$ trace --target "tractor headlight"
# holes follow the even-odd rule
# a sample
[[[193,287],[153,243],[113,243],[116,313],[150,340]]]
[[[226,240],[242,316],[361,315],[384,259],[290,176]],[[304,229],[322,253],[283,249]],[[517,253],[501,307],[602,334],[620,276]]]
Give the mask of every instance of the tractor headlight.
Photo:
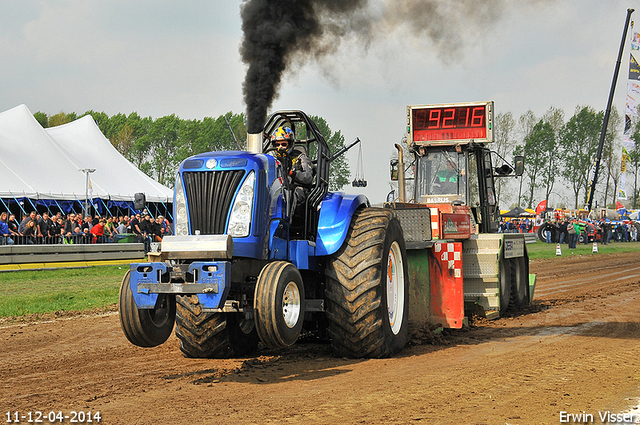
[[[176,235],[188,235],[189,231],[187,207],[182,181],[179,173],[176,178],[175,188],[174,223]]]
[[[245,237],[249,235],[251,224],[251,220],[253,208],[254,194],[255,175],[254,171],[251,171],[241,186],[239,190],[232,206],[229,222],[227,230],[227,234],[233,237]]]

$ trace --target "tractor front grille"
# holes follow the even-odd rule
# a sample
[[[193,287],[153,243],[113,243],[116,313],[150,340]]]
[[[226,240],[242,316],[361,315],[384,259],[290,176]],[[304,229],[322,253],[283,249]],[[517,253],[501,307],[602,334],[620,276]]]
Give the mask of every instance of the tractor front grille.
[[[224,234],[226,230],[227,218],[236,191],[245,173],[243,169],[232,171],[190,172],[183,173],[183,178],[189,210],[191,233],[195,235],[198,230],[200,234]]]

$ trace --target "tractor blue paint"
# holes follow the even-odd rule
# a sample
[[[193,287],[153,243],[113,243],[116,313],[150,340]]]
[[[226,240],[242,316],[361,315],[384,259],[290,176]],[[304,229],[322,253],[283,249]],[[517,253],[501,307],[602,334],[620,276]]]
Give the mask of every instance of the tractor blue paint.
[[[370,206],[367,198],[363,195],[347,195],[341,192],[330,192],[325,195],[322,204],[318,226],[318,235],[316,243],[316,255],[321,256],[330,255],[336,252],[341,246],[344,241],[350,225],[352,216],[357,209],[364,206]]]

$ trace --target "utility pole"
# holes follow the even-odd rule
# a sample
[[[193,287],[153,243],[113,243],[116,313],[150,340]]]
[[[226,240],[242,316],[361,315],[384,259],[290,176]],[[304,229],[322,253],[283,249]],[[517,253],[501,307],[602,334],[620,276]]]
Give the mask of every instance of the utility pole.
[[[85,212],[85,216],[88,215],[89,201],[89,174],[94,172],[97,170],[95,169],[80,169],[79,171],[83,172],[86,176],[85,193],[85,209],[84,207]]]
[[[613,99],[622,57],[631,15],[634,11],[634,9],[628,9],[626,19],[625,25],[619,51],[618,60],[617,60],[610,92],[599,141],[591,183],[589,189],[587,200],[587,209],[590,213],[592,210],[592,204],[595,192],[595,188],[597,183],[599,169],[605,137]]]

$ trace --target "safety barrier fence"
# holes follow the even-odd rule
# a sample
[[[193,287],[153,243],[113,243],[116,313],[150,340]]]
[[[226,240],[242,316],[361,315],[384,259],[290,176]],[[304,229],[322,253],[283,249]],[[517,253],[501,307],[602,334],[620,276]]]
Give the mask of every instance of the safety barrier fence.
[[[139,261],[144,261],[145,257],[144,243],[104,243],[102,244],[76,244],[4,245],[0,246],[0,271],[68,267],[83,267],[100,264],[122,264]]]
[[[34,236],[12,235],[8,237],[0,236],[0,245],[45,245],[68,244],[83,244],[106,243],[125,243],[142,242],[143,238],[132,233],[128,234],[116,234],[112,236],[95,236],[89,232],[85,234],[77,234],[66,236],[61,235],[51,236]]]

